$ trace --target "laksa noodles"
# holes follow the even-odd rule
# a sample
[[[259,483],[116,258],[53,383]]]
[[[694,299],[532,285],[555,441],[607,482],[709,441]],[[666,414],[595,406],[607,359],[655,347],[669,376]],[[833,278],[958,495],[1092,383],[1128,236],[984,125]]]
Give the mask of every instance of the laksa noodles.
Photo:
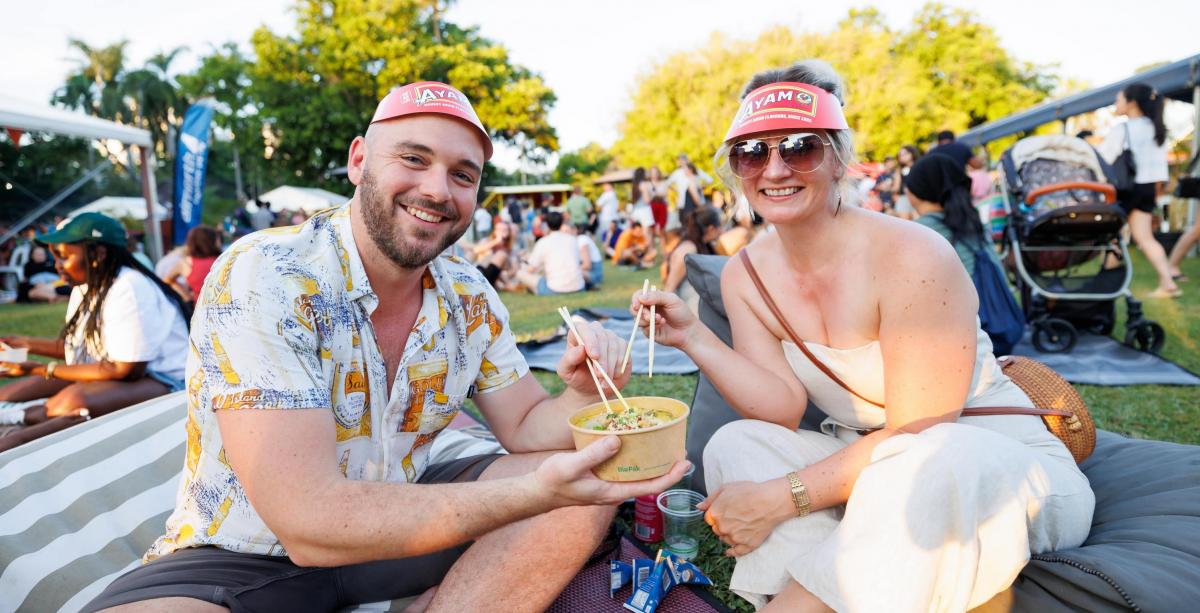
[[[662,409],[648,409],[630,405],[628,409],[623,408],[609,412],[604,412],[589,420],[582,426],[586,429],[601,431],[627,431],[653,427],[668,423],[676,417],[669,411]]]

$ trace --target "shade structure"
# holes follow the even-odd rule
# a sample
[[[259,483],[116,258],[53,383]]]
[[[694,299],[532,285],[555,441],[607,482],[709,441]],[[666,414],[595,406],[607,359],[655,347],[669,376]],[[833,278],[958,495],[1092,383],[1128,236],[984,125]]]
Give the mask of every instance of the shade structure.
[[[117,219],[128,218],[143,221],[148,217],[145,201],[142,197],[121,197],[105,196],[71,212],[69,217],[74,217],[80,214],[90,212],[100,213]],[[165,206],[155,203],[155,218],[160,221],[170,218],[170,213]]]
[[[270,210],[274,212],[291,211],[302,211],[310,215],[318,211],[338,206],[347,202],[349,197],[318,188],[289,186],[281,186],[262,194],[258,197],[259,201],[269,204]],[[246,203],[246,208],[252,211],[257,210],[257,204],[251,200]]]

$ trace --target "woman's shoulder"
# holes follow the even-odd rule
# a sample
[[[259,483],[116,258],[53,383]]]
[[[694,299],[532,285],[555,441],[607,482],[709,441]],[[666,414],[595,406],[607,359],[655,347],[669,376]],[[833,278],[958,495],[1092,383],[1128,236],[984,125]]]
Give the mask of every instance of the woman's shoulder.
[[[947,239],[929,224],[933,219],[918,223],[871,212],[865,223],[866,228],[862,235],[863,244],[870,256],[871,264],[881,270],[896,270],[906,268],[920,270],[950,263],[956,266],[961,266],[956,253]],[[882,275],[886,279],[892,275]]]

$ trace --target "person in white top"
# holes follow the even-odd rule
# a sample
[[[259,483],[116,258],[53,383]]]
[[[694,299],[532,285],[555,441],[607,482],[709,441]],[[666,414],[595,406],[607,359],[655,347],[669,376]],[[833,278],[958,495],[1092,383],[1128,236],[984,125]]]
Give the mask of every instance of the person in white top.
[[[491,213],[485,208],[481,206],[476,209],[473,218],[474,236],[476,241],[484,240],[491,232],[492,230],[493,221]]]
[[[551,211],[546,214],[545,221],[550,231],[535,244],[526,266],[517,275],[518,281],[531,292],[540,295],[571,293],[583,290],[585,286],[585,280],[578,243],[575,236],[563,231],[564,218],[562,213]]]
[[[596,205],[599,210],[597,224],[598,228],[603,229],[608,227],[611,221],[619,218],[619,201],[612,183],[604,183],[602,189],[602,194],[597,200]]]
[[[841,110],[842,80],[825,61],[808,61],[754,75],[716,159],[722,183],[747,196],[753,209],[776,228],[731,258],[721,274],[722,297],[732,334],[733,348],[702,324],[678,296],[661,290],[631,296],[631,315],[643,306],[657,306],[653,341],[685,351],[742,418],[719,428],[705,444],[702,467],[709,497],[697,507],[736,560],[729,588],[763,611],[963,611],[980,606],[1009,586],[1033,554],[1081,545],[1089,533],[1095,497],[1069,450],[1033,415],[968,416],[967,407],[1033,407],[1031,400],[1000,369],[977,319],[977,291],[950,244],[930,229],[843,203],[854,184],[847,165],[854,158],[851,132]],[[798,429],[810,400],[829,416],[818,431]],[[650,308],[637,324],[648,332]]]
[[[681,211],[688,210],[703,204],[703,188],[713,183],[713,179],[701,169],[695,168],[686,154],[682,153],[677,156],[678,167],[669,176],[667,180],[676,197],[675,201],[677,209]]]
[[[564,230],[575,236],[578,245],[581,264],[585,282],[585,288],[589,290],[599,285],[603,280],[603,257],[595,241],[591,236],[579,231],[576,226],[565,224]]]
[[[1115,105],[1117,114],[1126,116],[1128,121],[1110,130],[1097,150],[1109,163],[1113,163],[1127,147],[1131,151],[1136,170],[1135,184],[1131,192],[1121,195],[1120,205],[1127,213],[1129,226],[1133,239],[1153,266],[1159,277],[1158,287],[1147,297],[1158,298],[1178,297],[1183,294],[1172,277],[1166,253],[1154,236],[1151,223],[1159,187],[1168,180],[1167,162],[1166,129],[1162,119],[1163,97],[1150,86],[1135,82],[1116,94]]]
[[[5,344],[57,360],[46,363],[29,361],[0,363],[0,376],[27,377],[0,389],[0,401],[27,404],[6,409],[0,418],[6,426],[25,426],[20,428],[0,428],[0,451],[75,424],[182,388],[188,349],[188,320],[191,315],[181,297],[127,251],[125,230],[118,221],[98,213],[84,213],[73,218],[54,231],[36,238],[53,249],[59,273],[72,287],[63,334],[54,340],[11,335],[2,339]]]

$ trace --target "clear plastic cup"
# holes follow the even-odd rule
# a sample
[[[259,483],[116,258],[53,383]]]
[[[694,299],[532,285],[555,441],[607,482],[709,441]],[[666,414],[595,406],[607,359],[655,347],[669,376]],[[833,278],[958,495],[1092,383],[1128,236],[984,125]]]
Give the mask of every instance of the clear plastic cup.
[[[684,559],[692,559],[697,555],[704,525],[702,511],[695,506],[706,498],[698,492],[682,489],[672,489],[664,492],[657,497],[657,505],[663,515],[664,531],[664,546],[671,552]]]
[[[680,480],[668,489],[675,489],[692,490],[692,482],[695,469],[695,465],[692,464]]]

